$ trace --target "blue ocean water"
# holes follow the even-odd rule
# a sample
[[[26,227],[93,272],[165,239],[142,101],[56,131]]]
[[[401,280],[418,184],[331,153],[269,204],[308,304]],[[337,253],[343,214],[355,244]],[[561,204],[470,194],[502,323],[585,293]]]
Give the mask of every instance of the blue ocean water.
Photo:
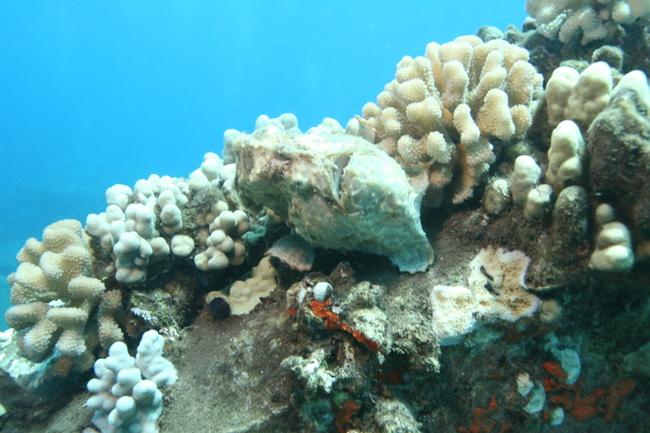
[[[39,237],[46,224],[65,217],[83,220],[88,213],[104,210],[104,189],[118,182],[130,185],[151,173],[185,176],[199,165],[204,151],[220,151],[224,129],[252,130],[257,115],[296,112],[303,130],[327,116],[343,123],[374,97],[393,76],[395,64],[404,55],[420,55],[429,41],[445,42],[463,34],[474,34],[480,26],[518,24],[525,18],[524,1],[507,0],[364,2],[335,1],[307,2],[298,0],[262,1],[139,1],[85,2],[65,1],[0,2],[0,151],[0,204],[0,312],[8,306],[8,287],[4,278],[15,269],[15,255],[27,237]],[[7,326],[0,318],[0,329]]]

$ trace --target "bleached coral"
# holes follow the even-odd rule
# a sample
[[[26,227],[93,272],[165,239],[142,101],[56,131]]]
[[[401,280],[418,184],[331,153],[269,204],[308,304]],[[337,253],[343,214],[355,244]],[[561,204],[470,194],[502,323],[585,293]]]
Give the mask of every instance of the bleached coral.
[[[95,361],[94,370],[96,377],[90,380],[87,386],[88,391],[94,395],[87,400],[86,406],[95,411],[93,422],[103,433],[129,433],[133,432],[158,433],[157,421],[162,411],[162,389],[169,387],[176,381],[177,375],[174,365],[162,356],[164,341],[157,331],[151,330],[143,334],[135,359],[129,355],[127,346],[121,342],[115,343],[109,348],[109,357]]]
[[[304,384],[306,391],[313,394],[320,392],[328,394],[331,392],[336,382],[336,372],[329,368],[326,358],[326,352],[322,349],[318,349],[311,353],[307,359],[300,356],[291,356],[284,359],[281,364],[282,367],[292,372],[298,380]]]
[[[225,183],[232,180],[233,174],[215,153],[207,152],[199,169],[190,174],[189,179],[153,175],[137,181],[133,189],[124,185],[116,185],[107,189],[106,196],[108,207],[104,213],[88,215],[86,222],[86,231],[99,240],[100,246],[115,259],[105,270],[107,275],[115,271],[116,280],[129,284],[141,282],[145,279],[149,264],[153,261],[167,259],[172,254],[177,257],[189,257],[195,252],[194,261],[199,269],[208,271],[242,263],[245,256],[245,249],[241,241],[233,244],[231,236],[238,237],[248,229],[248,216],[242,211],[228,212],[228,205],[224,200]],[[235,214],[238,220],[236,233],[218,233],[230,231],[231,227],[219,228],[220,221],[227,215]],[[224,240],[231,239],[227,245],[215,241],[223,234]]]
[[[107,291],[103,283],[92,276],[93,257],[88,244],[89,240],[83,231],[80,222],[73,220],[62,220],[48,226],[43,233],[43,240],[29,239],[16,258],[20,263],[15,273],[10,276],[12,306],[7,311],[5,316],[7,323],[18,331],[18,343],[23,355],[33,361],[42,361],[55,349],[63,355],[84,364],[94,347],[87,347],[86,336],[88,324],[95,324],[100,343],[105,347],[124,337],[115,319],[115,315],[121,307],[121,294],[116,291]]]
[[[181,207],[188,202],[189,185],[184,180],[167,176],[150,175],[148,179],[139,179],[133,189],[123,185],[118,185],[108,188],[106,195],[108,206],[106,212],[99,214],[90,214],[86,220],[86,229],[89,234],[99,239],[101,247],[115,256],[114,272],[117,280],[126,283],[135,283],[145,279],[147,266],[152,258],[167,257],[170,252],[169,243],[162,235],[172,236],[183,228]],[[110,267],[107,272],[114,271]]]
[[[212,152],[209,152],[204,155],[204,159],[199,169],[192,172],[189,176],[189,185],[190,189],[196,191],[211,186],[219,186],[220,181],[223,179],[224,163],[218,155]]]
[[[568,66],[562,66],[554,70],[546,86],[545,93],[549,122],[553,127],[563,120],[575,120],[587,128],[596,116],[608,105],[613,86],[613,79],[610,67],[607,63],[601,61],[590,65],[580,73]]]
[[[621,24],[630,24],[639,18],[650,18],[650,3],[646,0],[527,0],[526,9],[530,16],[534,18],[539,32],[549,39],[558,39],[564,43],[568,43],[575,37],[580,37],[580,43],[584,45],[597,40],[605,39],[617,32]]]
[[[421,225],[419,207],[426,180],[420,188],[416,189],[398,163],[372,144],[359,137],[346,134],[338,123],[332,119],[327,119],[321,124],[302,135],[295,125],[284,126],[280,121],[266,122],[251,135],[241,134],[231,148],[237,157],[237,187],[239,195],[246,205],[254,210],[265,207],[271,209],[294,227],[296,232],[312,245],[339,250],[350,250],[385,255],[403,271],[416,272],[425,270],[433,259],[433,252]]]
[[[526,201],[524,207],[524,214],[527,220],[532,221],[536,221],[545,217],[550,211],[552,203],[553,190],[551,186],[546,184],[541,184],[530,190],[526,198]]]
[[[541,176],[541,169],[533,157],[526,155],[520,155],[515,161],[513,171],[510,178],[510,186],[514,205],[515,204],[522,205],[525,203],[529,193],[537,184]]]
[[[434,286],[429,296],[433,312],[432,327],[443,345],[456,344],[462,336],[474,330],[481,321],[490,322],[498,319],[513,322],[521,318],[530,316],[538,309],[540,302],[536,296],[525,290],[525,275],[530,259],[520,251],[510,251],[489,247],[480,251],[469,264],[467,286]]]
[[[242,315],[250,313],[261,301],[261,298],[268,296],[277,287],[275,270],[271,264],[269,257],[264,257],[257,266],[253,267],[251,277],[244,280],[235,281],[230,288],[229,294],[227,295],[219,291],[215,291],[209,292],[206,296],[206,303],[209,304],[214,298],[218,297],[222,298],[229,304],[232,315]]]
[[[614,220],[614,213],[612,207],[606,204],[601,204],[596,211],[597,221],[600,227],[596,240],[595,251],[591,254],[590,267],[601,271],[614,272],[622,272],[631,269],[635,261],[632,245],[630,233],[627,227],[620,222]]]
[[[429,43],[425,56],[403,58],[398,64],[395,77],[377,97],[377,104],[369,103],[363,107],[363,117],[351,120],[348,130],[376,143],[409,170],[424,169],[428,172],[431,188],[438,196],[456,174],[460,183],[455,187],[453,201],[459,203],[469,198],[495,158],[490,140],[496,139],[504,141],[517,140],[526,134],[542,93],[542,77],[528,61],[528,51],[499,39],[484,42],[476,36],[462,36],[446,44]],[[454,173],[454,166],[459,166],[461,174]]]

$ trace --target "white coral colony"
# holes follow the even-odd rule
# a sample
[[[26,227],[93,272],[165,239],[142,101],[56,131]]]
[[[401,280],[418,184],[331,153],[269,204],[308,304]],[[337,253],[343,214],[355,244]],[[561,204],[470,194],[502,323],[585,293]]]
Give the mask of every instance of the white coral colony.
[[[92,422],[104,433],[155,433],[159,432],[157,420],[162,412],[163,396],[161,390],[167,388],[175,383],[177,376],[176,370],[172,364],[162,356],[164,340],[156,331],[150,330],[143,335],[135,358],[130,356],[126,345],[120,341],[111,346],[108,358],[99,359],[95,362],[94,371],[97,377],[90,380],[87,386],[88,391],[93,394],[86,402],[86,406],[95,411]]]

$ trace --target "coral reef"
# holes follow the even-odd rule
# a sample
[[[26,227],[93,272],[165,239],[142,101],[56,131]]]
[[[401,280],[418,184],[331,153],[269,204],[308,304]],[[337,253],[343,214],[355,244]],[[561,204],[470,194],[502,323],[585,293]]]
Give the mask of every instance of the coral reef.
[[[229,314],[238,315],[248,314],[261,302],[260,299],[268,296],[276,288],[275,271],[271,265],[269,258],[264,257],[259,264],[252,269],[252,275],[249,279],[235,281],[231,286],[227,295],[218,291],[209,292],[206,296],[206,304],[211,304],[215,298],[221,298],[229,305]]]
[[[13,306],[5,313],[11,329],[0,334],[0,432],[103,432],[329,433],[421,433],[438,431],[468,433],[574,431],[619,433],[650,430],[648,370],[650,343],[650,93],[646,74],[650,67],[650,7],[645,0],[528,0],[528,19],[521,29],[487,27],[444,44],[430,43],[424,55],[399,60],[394,80],[344,128],[332,118],[302,133],[293,114],[258,118],[253,132],[224,131],[223,159],[211,151],[187,178],[153,175],[130,186],[116,184],[106,190],[106,211],[88,216],[85,227],[75,220],[58,221],[45,229],[41,240],[29,239],[17,256],[18,268],[8,278]],[[95,375],[85,391],[80,388],[95,358]]]
[[[226,198],[228,186],[232,181],[232,168],[228,168],[216,154],[210,152],[205,154],[201,167],[190,174],[189,179],[152,175],[136,182],[133,189],[125,185],[114,185],[106,190],[107,210],[99,214],[90,214],[86,221],[86,231],[98,240],[99,246],[109,258],[100,274],[109,276],[114,270],[117,281],[128,284],[141,283],[146,277],[150,263],[170,261],[170,255],[180,260],[190,257],[194,251],[193,259],[197,268],[203,271],[212,271],[242,264],[246,256],[244,242],[239,238],[249,230],[248,217],[241,209],[231,210]]]
[[[650,144],[647,139],[650,129],[650,121],[648,117],[650,106],[650,91],[645,74],[640,71],[634,71],[625,75],[613,90],[609,104],[594,120],[588,131],[589,178],[592,189],[601,202],[611,205],[622,218],[622,222],[632,228],[632,234],[635,241],[637,253],[641,258],[650,257],[650,188],[648,182],[650,171]]]

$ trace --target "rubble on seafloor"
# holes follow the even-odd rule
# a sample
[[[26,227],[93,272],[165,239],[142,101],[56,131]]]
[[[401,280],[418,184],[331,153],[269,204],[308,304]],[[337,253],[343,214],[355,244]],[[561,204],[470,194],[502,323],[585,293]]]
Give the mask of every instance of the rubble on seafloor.
[[[0,431],[34,433],[135,431],[245,433],[381,433],[634,432],[650,431],[650,134],[650,90],[648,83],[650,8],[645,2],[620,0],[608,2],[528,0],[529,18],[521,30],[486,28],[444,44],[430,43],[421,56],[402,58],[392,81],[344,127],[331,118],[303,133],[294,114],[258,118],[253,132],[225,131],[223,157],[208,152],[199,167],[186,178],[152,175],[133,184],[108,187],[106,211],[89,215],[85,223],[66,219],[48,226],[40,239],[30,238],[17,256],[17,270],[8,276],[12,306],[5,314],[11,329],[0,334]]]

